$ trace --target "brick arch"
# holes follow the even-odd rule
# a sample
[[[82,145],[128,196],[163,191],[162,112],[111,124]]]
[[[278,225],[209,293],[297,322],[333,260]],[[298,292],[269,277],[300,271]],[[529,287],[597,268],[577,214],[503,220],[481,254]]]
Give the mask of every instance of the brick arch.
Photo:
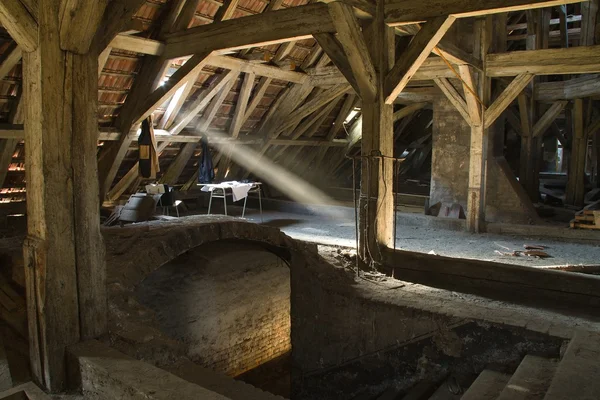
[[[109,284],[116,281],[127,288],[134,288],[150,273],[184,253],[199,246],[216,241],[233,240],[256,243],[290,262],[293,254],[304,259],[317,256],[316,247],[293,239],[283,233],[279,229],[228,217],[208,217],[202,216],[183,219],[171,222],[154,222],[129,225],[122,228],[117,227],[105,229],[103,233],[106,245],[107,275]]]

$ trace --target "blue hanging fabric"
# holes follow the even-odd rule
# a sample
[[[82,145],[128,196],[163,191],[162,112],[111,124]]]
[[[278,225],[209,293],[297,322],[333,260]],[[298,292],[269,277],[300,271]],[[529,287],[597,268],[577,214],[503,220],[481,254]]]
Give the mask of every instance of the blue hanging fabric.
[[[206,184],[212,183],[215,177],[214,168],[211,155],[206,137],[201,140],[202,152],[201,159],[199,163],[199,169],[198,182]]]

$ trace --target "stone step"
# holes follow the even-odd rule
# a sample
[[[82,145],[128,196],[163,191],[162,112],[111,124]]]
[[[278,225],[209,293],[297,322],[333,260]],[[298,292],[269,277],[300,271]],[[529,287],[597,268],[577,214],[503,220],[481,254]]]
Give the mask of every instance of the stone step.
[[[450,389],[451,385],[448,380],[447,380],[442,383],[429,399],[430,400],[459,400],[462,396],[459,394],[454,394]]]
[[[38,386],[31,382],[29,382],[1,392],[0,393],[0,400],[3,399],[12,400],[17,399],[40,400],[51,400],[51,398],[42,391]]]
[[[232,400],[284,400],[284,397],[278,396],[264,391],[244,382],[234,379],[223,374],[218,373],[202,367],[188,360],[182,359],[167,369],[167,371],[185,380],[222,395]]]
[[[170,400],[174,399],[183,400],[232,400],[227,397],[180,378],[164,370],[147,363],[129,357],[95,340],[81,342],[68,348],[69,361],[68,366],[71,388],[80,391],[85,398],[96,399],[129,399]]]
[[[498,398],[498,400],[542,400],[548,389],[556,371],[558,364],[556,360],[535,356],[527,355],[521,363]]]
[[[600,334],[582,331],[577,331],[570,342],[547,392],[543,400],[565,400],[569,399],[588,400],[595,400],[600,398]]]
[[[496,400],[505,387],[508,383],[511,377],[510,375],[490,370],[483,370],[461,398],[461,400]]]

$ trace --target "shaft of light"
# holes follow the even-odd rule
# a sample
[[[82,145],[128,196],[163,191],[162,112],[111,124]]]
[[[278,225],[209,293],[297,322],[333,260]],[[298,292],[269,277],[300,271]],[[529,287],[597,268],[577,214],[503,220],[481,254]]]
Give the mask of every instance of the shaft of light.
[[[211,144],[209,139],[209,145],[217,148],[222,154],[229,154],[232,160],[238,165],[247,169],[266,182],[275,187],[294,201],[307,205],[338,206],[339,204],[320,190],[305,181],[296,175],[277,165],[267,158],[262,156],[257,152],[246,146],[240,145],[236,145],[219,140]],[[338,219],[344,219],[341,211],[330,208],[324,208],[317,210],[320,214]],[[217,132],[212,131],[203,133],[209,138],[218,139],[226,139],[228,137]]]

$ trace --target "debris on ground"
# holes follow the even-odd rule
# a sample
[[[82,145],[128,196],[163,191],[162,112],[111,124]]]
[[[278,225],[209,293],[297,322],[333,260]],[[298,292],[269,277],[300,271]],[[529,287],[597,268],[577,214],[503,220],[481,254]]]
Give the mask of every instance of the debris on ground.
[[[524,244],[523,248],[524,247],[527,250],[545,250],[546,248],[546,246],[542,245],[536,245]]]
[[[523,251],[517,250],[509,252],[502,252],[498,250],[495,250],[495,253],[500,254],[498,255],[505,256],[516,257],[523,256],[539,258],[552,258],[552,256],[545,252],[544,251],[532,249],[533,250],[529,250]],[[528,247],[523,246],[527,249]],[[539,246],[543,248],[545,247]]]

